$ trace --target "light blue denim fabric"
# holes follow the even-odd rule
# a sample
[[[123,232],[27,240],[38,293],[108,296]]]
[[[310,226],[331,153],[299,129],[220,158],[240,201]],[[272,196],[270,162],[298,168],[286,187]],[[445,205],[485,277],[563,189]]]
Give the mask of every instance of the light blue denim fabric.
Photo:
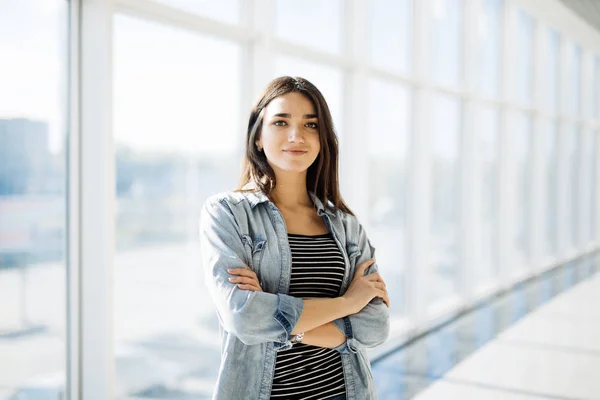
[[[278,208],[261,192],[227,192],[211,196],[203,205],[200,220],[200,236],[202,260],[206,283],[215,304],[220,324],[221,346],[221,361],[213,400],[269,400],[277,351],[291,347],[290,336],[303,310],[303,299],[288,295],[292,262],[285,222]],[[346,342],[335,349],[342,354],[347,400],[375,400],[377,396],[366,348],[377,346],[385,342],[389,334],[389,313],[387,307],[380,298],[375,298],[358,313],[332,321],[346,335]],[[373,257],[375,252],[357,218],[338,210],[334,212],[329,201],[327,207],[310,192],[311,198],[342,252],[347,266],[339,295],[344,295],[359,264]],[[226,269],[243,267],[243,262],[257,274],[263,292],[241,290],[227,279],[231,276]],[[379,270],[374,263],[365,273],[369,274]]]

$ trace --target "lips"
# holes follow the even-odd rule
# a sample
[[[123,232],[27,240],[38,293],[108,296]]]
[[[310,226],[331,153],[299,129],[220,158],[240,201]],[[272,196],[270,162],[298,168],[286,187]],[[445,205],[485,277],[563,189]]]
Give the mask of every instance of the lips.
[[[301,150],[284,150],[284,152],[295,155],[299,155],[307,153],[307,151]]]

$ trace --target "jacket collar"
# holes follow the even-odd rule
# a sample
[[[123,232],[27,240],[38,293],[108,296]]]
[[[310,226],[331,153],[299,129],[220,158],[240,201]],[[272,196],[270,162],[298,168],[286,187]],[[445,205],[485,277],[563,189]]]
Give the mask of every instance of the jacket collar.
[[[248,182],[241,190],[250,190],[254,189],[254,191],[242,192],[244,196],[248,199],[252,209],[258,204],[270,201],[266,194],[259,189],[257,185],[253,182]],[[333,209],[333,205],[329,200],[326,208],[321,201],[312,191],[307,191],[312,201],[316,206],[319,217],[325,213],[331,216],[335,217],[336,215]]]

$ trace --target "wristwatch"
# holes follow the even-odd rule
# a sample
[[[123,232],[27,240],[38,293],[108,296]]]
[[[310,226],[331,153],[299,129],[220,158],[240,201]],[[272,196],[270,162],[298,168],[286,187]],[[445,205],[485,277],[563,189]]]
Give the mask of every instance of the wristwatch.
[[[290,341],[294,344],[301,343],[304,336],[304,333],[300,333],[292,336]]]

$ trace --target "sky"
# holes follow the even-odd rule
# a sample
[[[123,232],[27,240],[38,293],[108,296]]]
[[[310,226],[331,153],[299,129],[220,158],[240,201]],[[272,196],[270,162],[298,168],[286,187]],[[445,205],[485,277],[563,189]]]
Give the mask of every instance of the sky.
[[[0,118],[28,118],[48,122],[50,133],[50,148],[55,151],[59,148],[64,129],[65,98],[66,56],[65,50],[67,1],[29,0],[0,0]]]

